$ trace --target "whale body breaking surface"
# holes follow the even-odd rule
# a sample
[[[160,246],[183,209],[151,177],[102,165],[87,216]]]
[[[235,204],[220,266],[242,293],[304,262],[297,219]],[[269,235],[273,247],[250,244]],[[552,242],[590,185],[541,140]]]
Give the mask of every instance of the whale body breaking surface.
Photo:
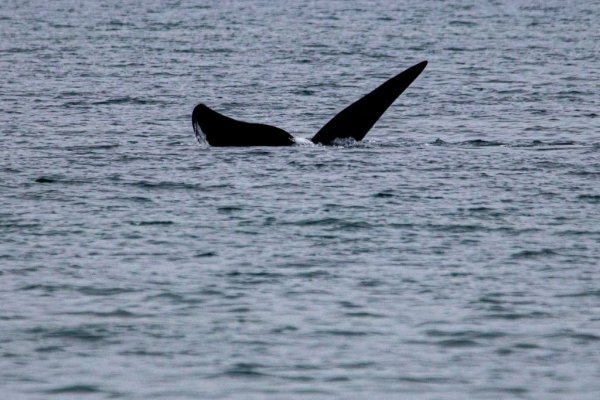
[[[341,140],[361,141],[377,121],[389,107],[420,74],[427,65],[427,61],[422,61],[388,80],[369,93],[347,107],[337,114],[310,139],[295,137],[283,129],[270,125],[240,121],[223,115],[200,103],[194,109],[192,115],[192,124],[197,140],[201,143],[207,143],[212,146],[288,146],[296,144],[304,144],[310,142],[316,144],[331,145]]]

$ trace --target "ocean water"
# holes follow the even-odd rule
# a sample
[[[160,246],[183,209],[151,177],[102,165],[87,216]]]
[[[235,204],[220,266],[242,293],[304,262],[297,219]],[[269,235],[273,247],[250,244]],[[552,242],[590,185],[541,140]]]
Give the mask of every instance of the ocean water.
[[[600,7],[599,1],[347,1],[1,1],[0,10],[0,391],[2,399],[399,399],[599,399],[600,391]],[[429,67],[395,103],[361,143],[333,147],[299,146],[284,148],[209,148],[195,143],[190,111],[200,101],[231,117],[279,126],[301,137],[310,137],[333,115],[389,77],[426,58]]]

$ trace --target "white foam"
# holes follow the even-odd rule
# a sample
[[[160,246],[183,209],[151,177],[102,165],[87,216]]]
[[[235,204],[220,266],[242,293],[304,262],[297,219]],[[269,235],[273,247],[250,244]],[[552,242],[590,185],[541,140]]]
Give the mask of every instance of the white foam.
[[[206,135],[202,130],[200,124],[194,121],[193,124],[195,136],[197,140],[201,146],[206,147],[208,146],[208,143],[206,139]]]
[[[349,137],[345,137],[343,138],[337,138],[333,140],[332,145],[342,147],[351,147],[356,146],[359,142],[354,139],[355,138]]]
[[[293,138],[295,142],[295,143],[299,145],[306,146],[314,145],[314,144],[311,140],[301,137],[295,137]]]

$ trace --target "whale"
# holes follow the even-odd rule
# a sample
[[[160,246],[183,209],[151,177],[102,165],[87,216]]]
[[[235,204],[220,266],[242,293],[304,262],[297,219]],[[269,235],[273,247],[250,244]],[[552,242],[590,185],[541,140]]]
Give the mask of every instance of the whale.
[[[309,141],[315,144],[326,145],[333,145],[345,140],[361,141],[390,106],[422,72],[427,65],[427,61],[422,61],[387,80],[382,84],[342,110],[327,122]],[[289,146],[306,141],[308,139],[299,138],[280,128],[266,124],[245,122],[228,117],[201,103],[195,106],[192,113],[192,126],[197,140],[201,143],[216,147],[233,146]]]

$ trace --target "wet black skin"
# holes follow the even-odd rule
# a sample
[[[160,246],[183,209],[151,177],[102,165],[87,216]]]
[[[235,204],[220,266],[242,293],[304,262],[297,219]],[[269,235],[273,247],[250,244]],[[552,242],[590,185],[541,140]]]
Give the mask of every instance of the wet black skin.
[[[361,141],[377,121],[402,92],[417,78],[427,65],[427,60],[413,66],[393,77],[334,116],[311,140],[314,144],[331,145],[337,139],[351,138],[357,141]],[[200,141],[203,134],[210,146],[289,146],[295,143],[293,136],[284,130],[270,125],[243,122],[225,116],[209,108],[203,104],[199,104],[193,109],[192,120],[195,133]]]

